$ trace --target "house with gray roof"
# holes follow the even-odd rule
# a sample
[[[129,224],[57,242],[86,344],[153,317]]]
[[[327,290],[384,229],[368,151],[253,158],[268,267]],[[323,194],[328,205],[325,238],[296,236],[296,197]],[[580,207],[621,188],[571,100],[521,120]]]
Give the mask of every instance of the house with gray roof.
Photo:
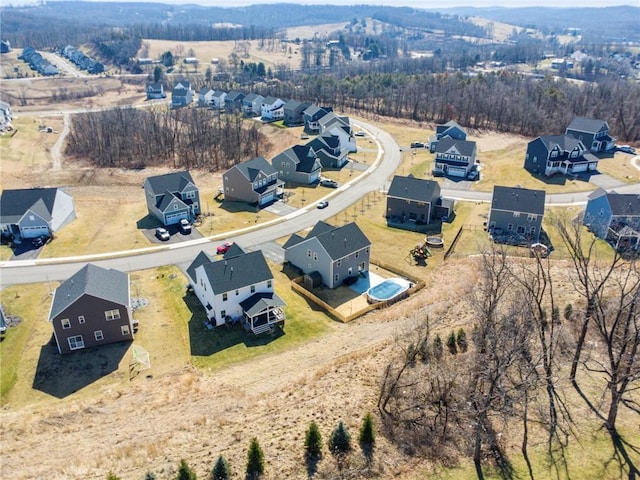
[[[223,188],[225,201],[235,201],[244,202],[262,207],[276,200],[279,192],[277,191],[285,184],[278,177],[278,171],[263,157],[257,157],[250,160],[243,162],[232,167],[223,174]]]
[[[262,121],[267,122],[271,122],[283,119],[284,115],[284,106],[285,102],[282,99],[271,96],[266,96],[268,97],[264,97],[261,103],[261,117]]]
[[[274,292],[274,277],[261,251],[246,252],[235,244],[219,259],[214,259],[202,251],[187,269],[187,275],[194,292],[204,309],[210,324],[216,326],[237,322],[241,322],[248,331],[258,334],[268,331],[277,326],[282,327],[285,322],[284,301]]]
[[[245,94],[238,91],[233,90],[228,92],[225,98],[224,102],[225,106],[224,107],[227,112],[238,112],[242,110],[243,101]]]
[[[76,214],[72,197],[61,189],[57,188],[34,188],[27,189],[3,190],[0,199],[0,232],[1,236],[11,240],[15,243],[19,243],[24,239],[31,239],[43,236],[49,237],[76,218]]]
[[[189,81],[185,80],[180,80],[174,87],[172,91],[172,98],[171,103],[174,108],[182,107],[190,105],[193,102],[194,92]]]
[[[433,175],[440,175],[466,178],[475,166],[477,150],[476,142],[472,141],[454,139],[449,137],[445,137],[438,141],[435,151],[435,165],[433,171]]]
[[[620,194],[614,191],[608,192],[600,188],[589,195],[582,223],[597,237],[609,242],[616,250],[623,251],[631,249],[637,250],[640,246],[640,194]]]
[[[399,228],[405,228],[409,230],[416,230],[415,225],[427,225],[438,219],[449,217],[453,212],[454,200],[442,199],[440,186],[436,181],[416,178],[412,175],[406,176],[394,175],[386,197],[386,214],[388,225]]]
[[[348,161],[348,149],[344,147],[339,136],[328,133],[323,133],[306,144],[312,148],[315,154],[319,160],[323,169],[341,169]]]
[[[329,134],[339,136],[342,148],[342,149],[348,152],[357,152],[357,146],[356,141],[353,135],[353,131],[349,117],[336,115],[334,112],[329,112],[318,120],[320,127],[320,132],[323,134]]]
[[[321,128],[319,120],[328,113],[333,111],[331,107],[320,107],[314,104],[312,104],[306,108],[303,113],[304,131],[309,134],[318,134]]]
[[[215,90],[211,97],[211,101],[210,108],[218,110],[223,110],[225,107],[225,101],[227,96],[227,92],[220,90]]]
[[[272,159],[272,165],[277,170],[279,179],[285,182],[293,182],[295,183],[309,185],[319,181],[321,173],[322,167],[321,163],[314,151],[309,145],[296,145],[283,151]]]
[[[166,98],[166,93],[165,93],[163,84],[159,82],[151,82],[146,84],[146,96],[147,100],[154,99],[161,99]]]
[[[283,107],[284,119],[283,124],[289,127],[304,125],[304,111],[312,104],[309,102],[302,102],[295,100],[290,100],[285,103]]]
[[[48,319],[52,326],[58,352],[64,354],[80,349],[94,347],[116,342],[133,340],[134,327],[130,298],[129,274],[112,269],[105,269],[92,264],[87,264],[59,286],[54,292]]]
[[[214,90],[208,87],[202,87],[198,93],[198,106],[201,107],[212,108],[213,103],[212,101],[212,97],[215,92]]]
[[[249,93],[243,98],[242,103],[242,111],[245,116],[249,117],[253,117],[260,116],[262,111],[261,108],[264,97],[261,95],[253,93]]]
[[[531,173],[538,175],[551,176],[555,174],[561,174],[565,175],[597,170],[599,158],[587,150],[580,140],[571,135],[549,135],[541,136],[528,143],[525,157],[524,168]]]
[[[450,138],[456,140],[467,140],[467,134],[464,128],[456,122],[452,120],[436,126],[436,134],[429,138],[429,148],[431,153],[435,153],[439,141],[444,138]]]
[[[603,120],[584,118],[586,117],[575,117],[566,129],[565,134],[570,135],[578,140],[590,151],[595,153],[611,151],[615,148],[615,143],[616,139],[610,135],[610,128],[607,122]]]
[[[323,284],[330,288],[341,286],[345,279],[369,272],[370,253],[371,243],[355,222],[339,227],[335,227],[320,220],[305,237],[295,234],[291,236],[283,246],[285,253],[285,261],[297,268],[305,274],[312,275],[316,272],[321,276]]]
[[[201,212],[199,190],[188,171],[179,171],[162,175],[148,177],[143,184],[149,214],[157,219],[165,226],[177,224],[184,218],[192,222]]]
[[[545,192],[541,190],[526,189],[517,187],[494,186],[488,222],[488,229],[490,238],[497,243],[501,243],[521,245],[528,245],[538,242],[542,228],[542,223],[545,207]]]

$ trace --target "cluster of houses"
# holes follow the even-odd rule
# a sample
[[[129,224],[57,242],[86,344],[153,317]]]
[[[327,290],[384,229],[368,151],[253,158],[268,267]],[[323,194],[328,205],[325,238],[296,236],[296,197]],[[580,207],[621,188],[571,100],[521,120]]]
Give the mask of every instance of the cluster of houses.
[[[103,64],[93,59],[75,47],[68,44],[67,46],[63,47],[60,52],[62,56],[70,60],[79,68],[93,74],[101,73],[105,70]]]
[[[26,46],[18,57],[27,63],[31,69],[42,75],[47,76],[57,75],[59,72],[56,66],[43,57],[41,53],[31,46]]]

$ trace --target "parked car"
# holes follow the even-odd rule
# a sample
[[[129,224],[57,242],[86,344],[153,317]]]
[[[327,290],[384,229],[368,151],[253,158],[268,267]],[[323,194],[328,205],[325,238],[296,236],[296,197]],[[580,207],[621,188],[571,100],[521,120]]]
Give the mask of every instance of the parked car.
[[[422,142],[412,142],[410,146],[412,148],[425,148],[425,144]]]
[[[192,226],[191,225],[187,219],[181,219],[179,225],[181,233],[186,235],[190,234],[192,230]]]
[[[362,131],[358,131],[354,133],[354,136],[360,137],[364,137],[365,135],[366,134]]]
[[[223,244],[218,246],[216,250],[217,252],[217,254],[222,254],[226,253],[233,244],[233,242],[226,242]]]
[[[329,203],[328,201],[322,201],[318,203],[317,206],[318,209],[323,209],[327,207],[328,207]]]
[[[628,145],[621,145],[616,147],[616,150],[622,152],[630,154],[635,154],[636,152],[634,148]]]
[[[170,234],[165,228],[159,227],[155,229],[155,235],[158,239],[162,241],[166,241],[170,239]]]
[[[338,183],[336,181],[329,179],[321,179],[320,181],[320,185],[326,187],[332,188],[336,188],[338,187]]]
[[[479,171],[477,170],[471,170],[468,174],[467,176],[468,180],[469,180],[473,181],[478,179],[479,177]]]

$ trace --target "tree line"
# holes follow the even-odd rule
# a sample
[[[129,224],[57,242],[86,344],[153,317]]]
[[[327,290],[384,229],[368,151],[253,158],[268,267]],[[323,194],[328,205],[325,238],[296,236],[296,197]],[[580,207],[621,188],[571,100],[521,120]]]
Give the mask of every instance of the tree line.
[[[175,168],[204,168],[212,171],[225,170],[240,162],[262,154],[269,149],[269,141],[258,129],[255,123],[234,115],[219,116],[207,109],[186,109],[170,110],[166,108],[148,109],[118,108],[103,111],[78,114],[73,116],[65,154],[88,159],[98,167],[138,168],[156,165],[171,165]]]

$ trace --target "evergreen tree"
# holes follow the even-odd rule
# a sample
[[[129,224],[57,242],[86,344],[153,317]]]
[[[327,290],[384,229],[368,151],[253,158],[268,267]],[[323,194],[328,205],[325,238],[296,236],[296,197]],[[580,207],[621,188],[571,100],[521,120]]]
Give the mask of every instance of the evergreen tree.
[[[352,448],[351,441],[351,436],[347,428],[341,420],[337,427],[333,431],[329,439],[328,444],[329,449],[333,455],[344,455],[350,452]]]
[[[231,477],[230,468],[228,462],[221,454],[218,458],[212,472],[212,480],[229,480]]]
[[[106,478],[108,479],[106,480],[121,480],[120,477],[111,472],[109,472]]]
[[[306,456],[311,457],[322,457],[322,441],[320,432],[318,427],[314,420],[312,421],[306,433],[305,438],[305,452]]]
[[[448,337],[447,336],[446,345],[450,352],[450,353],[455,355],[457,352],[456,341],[456,337],[454,332],[452,331]]]
[[[367,413],[364,418],[360,430],[358,440],[360,445],[363,450],[366,448],[372,449],[375,444],[375,439],[376,435],[375,431],[373,418],[371,413]]]
[[[466,333],[462,327],[458,331],[456,339],[456,343],[458,348],[461,352],[466,352],[468,347],[466,336]]]
[[[184,459],[182,459],[179,466],[177,475],[176,476],[176,480],[196,480],[197,478],[195,473],[187,463]]]
[[[442,358],[443,350],[443,344],[441,338],[438,333],[435,338],[433,342],[433,354],[436,359],[438,359]]]
[[[250,443],[247,458],[247,466],[246,471],[248,479],[257,480],[264,472],[264,453],[256,437],[254,437]]]
[[[145,474],[144,479],[145,480],[156,480],[156,476],[154,472],[149,471]]]

